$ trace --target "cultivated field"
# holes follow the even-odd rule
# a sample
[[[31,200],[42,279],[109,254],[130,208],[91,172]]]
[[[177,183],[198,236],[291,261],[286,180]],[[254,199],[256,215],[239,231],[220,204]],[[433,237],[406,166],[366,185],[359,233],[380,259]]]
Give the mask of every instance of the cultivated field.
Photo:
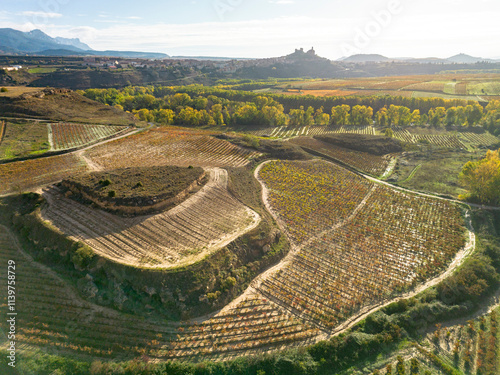
[[[81,147],[114,136],[124,133],[131,130],[131,127],[107,125],[93,125],[64,123],[54,123],[47,125],[49,142],[51,146],[51,150],[57,151]]]
[[[355,134],[376,135],[375,128],[371,126],[324,126],[315,125],[311,126],[299,127],[288,126],[269,128],[247,131],[249,130],[243,130],[243,132],[257,136],[266,136],[276,138],[289,138],[299,136],[310,136],[332,134]]]
[[[331,329],[367,304],[372,304],[411,287],[444,269],[465,243],[463,220],[458,208],[446,202],[399,192],[369,182],[349,172],[323,162],[277,162],[266,163],[259,172],[259,176],[267,186],[269,203],[299,248],[289,263],[262,282],[259,290],[279,305],[320,326]],[[324,189],[333,193],[326,196]]]
[[[144,267],[166,268],[182,266],[193,263],[222,247],[257,225],[260,220],[259,215],[236,200],[227,190],[227,173],[224,169],[214,168],[207,171],[210,180],[200,191],[179,205],[168,211],[156,215],[125,218],[80,204],[61,195],[55,187],[45,189],[44,196],[50,205],[43,213],[43,218],[49,221],[62,232],[76,241],[82,241],[91,247],[97,254],[123,264]]]
[[[20,193],[32,188],[45,185],[59,181],[65,178],[69,175],[86,172],[88,168],[85,162],[73,154],[65,154],[56,156],[15,162],[4,164],[0,164],[0,195],[10,193]]]
[[[366,78],[360,78],[325,80],[318,80],[291,82],[279,85],[271,91],[291,95],[336,96],[347,96],[351,95],[362,96],[387,95],[410,97],[432,97],[457,98],[486,101],[494,98],[500,94],[500,74],[453,74],[443,73],[445,74],[427,75]]]
[[[291,242],[291,252],[284,260],[259,276],[241,296],[213,316],[178,322],[157,320],[153,317],[129,315],[95,305],[79,297],[79,293],[52,270],[35,262],[25,255],[7,229],[0,225],[0,263],[13,258],[19,264],[18,293],[23,296],[17,308],[24,313],[19,318],[18,342],[26,349],[41,347],[58,354],[118,360],[145,356],[152,360],[219,360],[306,345],[330,336],[359,313],[421,285],[444,271],[465,244],[466,232],[461,211],[454,205],[445,201],[401,192],[373,182],[332,163],[315,160],[306,162],[288,161],[270,161],[259,166],[255,173],[263,187],[263,200]],[[228,175],[224,168],[248,166],[250,160],[261,154],[213,137],[209,132],[176,129],[165,127],[136,134],[72,154],[0,165],[0,192],[13,192],[56,182],[72,174],[95,170],[110,170],[132,166],[202,166],[209,176],[208,184],[177,207],[159,214],[129,218],[120,217],[76,202],[62,194],[57,186],[46,186],[43,193],[48,203],[42,211],[42,217],[64,234],[91,247],[98,254],[115,262],[143,268],[170,268],[189,265],[228,244],[260,223],[260,216],[235,198],[227,189]],[[381,175],[388,166],[388,159],[346,150],[311,139],[298,138],[292,142],[319,149],[327,155],[372,174]],[[325,129],[373,134],[373,127],[353,128],[310,127],[300,132],[314,134]],[[0,282],[6,282],[5,266],[0,273]],[[4,301],[0,308],[2,314],[6,306]],[[0,322],[0,328],[6,328],[6,322]]]
[[[396,155],[390,155],[380,156],[374,155],[364,152],[351,150],[320,141],[313,138],[305,137],[301,137],[290,140],[291,142],[305,148],[327,156],[364,172],[377,176],[384,175]]]
[[[211,137],[207,132],[183,131],[166,128],[152,130],[121,139],[93,148],[83,155],[100,169],[114,169],[123,168],[133,165],[137,167],[142,166],[175,165],[179,166],[226,167],[239,167],[247,165],[250,159],[259,156],[257,152],[240,148],[226,141]]]
[[[128,360],[145,355],[152,359],[190,359],[194,360],[227,359],[238,355],[280,350],[292,346],[306,345],[318,335],[319,330],[282,311],[273,303],[259,296],[251,296],[239,303],[200,323],[188,322],[181,323],[169,322],[158,322],[152,319],[125,314],[92,304],[80,298],[77,292],[46,267],[34,262],[22,252],[5,227],[0,226],[0,263],[5,266],[8,260],[15,260],[17,268],[17,294],[22,295],[15,307],[24,313],[18,316],[16,340],[24,349],[42,347],[55,354],[89,356],[94,359]],[[0,282],[7,283],[6,265],[0,273]],[[1,301],[0,311],[5,312],[6,294]],[[0,328],[7,330],[7,322],[1,321]]]

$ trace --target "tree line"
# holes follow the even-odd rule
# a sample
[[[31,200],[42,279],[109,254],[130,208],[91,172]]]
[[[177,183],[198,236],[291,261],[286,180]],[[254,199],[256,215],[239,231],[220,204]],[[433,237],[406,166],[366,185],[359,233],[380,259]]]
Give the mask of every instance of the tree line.
[[[336,125],[370,125],[374,124],[386,127],[402,127],[416,125],[429,125],[435,127],[458,126],[462,127],[483,126],[493,134],[500,135],[500,101],[492,101],[485,108],[477,102],[454,99],[450,100],[438,98],[370,97],[345,97],[323,98],[308,96],[272,95],[260,95],[252,92],[232,90],[197,85],[172,87],[155,86],[141,87],[128,87],[121,90],[113,89],[89,89],[82,93],[88,98],[132,112],[142,121],[191,126],[264,126],[268,127],[283,126]]]

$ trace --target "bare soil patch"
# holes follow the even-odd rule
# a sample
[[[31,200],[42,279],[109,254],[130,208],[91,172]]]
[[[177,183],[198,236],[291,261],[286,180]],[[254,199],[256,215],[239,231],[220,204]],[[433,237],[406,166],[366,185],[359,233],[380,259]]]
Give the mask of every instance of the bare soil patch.
[[[108,211],[124,215],[143,214],[162,211],[179,204],[189,197],[190,193],[195,193],[206,183],[207,179],[202,168],[190,168],[171,166],[145,167],[120,169],[104,172],[93,172],[89,174],[76,176],[62,181],[62,185],[66,190],[66,195],[82,203],[97,206]]]

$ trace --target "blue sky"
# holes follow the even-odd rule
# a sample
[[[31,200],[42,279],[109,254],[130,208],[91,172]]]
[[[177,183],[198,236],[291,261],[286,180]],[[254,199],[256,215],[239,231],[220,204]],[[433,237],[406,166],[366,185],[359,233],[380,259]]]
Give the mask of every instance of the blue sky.
[[[270,57],[288,54],[296,47],[315,48],[319,55],[333,59],[356,53],[378,53],[393,57],[411,56],[418,57],[447,57],[461,52],[483,57],[500,57],[500,3],[496,0],[247,0],[126,1],[106,0],[0,0],[0,27],[10,27],[26,31],[39,28],[51,36],[77,37],[95,49],[101,50],[110,49],[162,52],[172,55],[192,55],[246,57]]]

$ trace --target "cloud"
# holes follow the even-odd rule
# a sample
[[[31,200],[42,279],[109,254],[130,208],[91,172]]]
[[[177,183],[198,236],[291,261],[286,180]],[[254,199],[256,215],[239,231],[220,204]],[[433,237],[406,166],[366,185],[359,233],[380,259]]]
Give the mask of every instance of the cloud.
[[[294,4],[295,2],[295,0],[269,0],[270,3],[275,4],[285,5],[288,4]]]
[[[59,13],[52,12],[36,11],[24,11],[18,14],[27,17],[50,18],[61,18],[63,15]]]

